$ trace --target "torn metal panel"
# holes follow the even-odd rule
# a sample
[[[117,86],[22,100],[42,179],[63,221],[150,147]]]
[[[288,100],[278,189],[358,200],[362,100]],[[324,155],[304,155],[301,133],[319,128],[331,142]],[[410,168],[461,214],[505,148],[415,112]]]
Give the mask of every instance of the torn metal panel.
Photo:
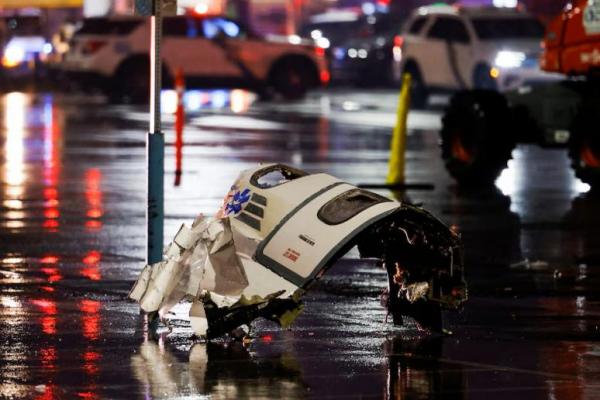
[[[165,258],[162,262],[145,267],[130,294],[145,312],[158,312],[162,316],[179,301],[187,299],[193,302],[190,314],[193,329],[198,335],[209,338],[221,336],[261,316],[288,327],[302,309],[301,297],[311,284],[353,246],[358,245],[361,257],[379,258],[388,271],[389,289],[383,298],[396,324],[402,324],[402,316],[410,316],[429,329],[441,330],[441,308],[458,308],[466,299],[466,288],[463,277],[460,241],[457,235],[423,209],[389,199],[351,185],[327,174],[309,174],[287,166],[273,164],[242,172],[225,198],[223,205],[214,218],[199,216],[190,228],[183,226],[165,251]]]

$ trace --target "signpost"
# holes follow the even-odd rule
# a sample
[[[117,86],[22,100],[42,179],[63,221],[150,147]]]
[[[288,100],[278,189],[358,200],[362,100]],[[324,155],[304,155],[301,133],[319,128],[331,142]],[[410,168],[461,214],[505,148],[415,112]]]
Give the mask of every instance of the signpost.
[[[143,15],[151,17],[151,38],[150,61],[151,78],[150,85],[150,121],[146,144],[147,154],[147,227],[147,263],[151,264],[161,261],[164,233],[164,136],[161,124],[161,106],[160,102],[162,65],[161,50],[163,3],[174,3],[173,1],[163,0],[136,0],[135,5],[136,14]]]

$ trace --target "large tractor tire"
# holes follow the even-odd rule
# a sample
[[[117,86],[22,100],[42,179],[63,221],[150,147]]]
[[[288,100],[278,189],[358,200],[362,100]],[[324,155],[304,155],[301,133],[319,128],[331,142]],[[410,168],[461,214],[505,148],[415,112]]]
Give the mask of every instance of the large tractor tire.
[[[460,92],[453,96],[442,120],[441,140],[442,156],[448,171],[460,184],[468,186],[485,185],[491,185],[507,165],[515,145],[515,140],[510,109],[504,96],[494,91],[478,90]]]
[[[571,131],[571,137],[569,145],[569,154],[576,177],[587,183],[597,190],[600,189],[600,132],[597,127],[598,114],[600,116],[600,105],[597,101],[588,101],[583,103],[574,119]]]

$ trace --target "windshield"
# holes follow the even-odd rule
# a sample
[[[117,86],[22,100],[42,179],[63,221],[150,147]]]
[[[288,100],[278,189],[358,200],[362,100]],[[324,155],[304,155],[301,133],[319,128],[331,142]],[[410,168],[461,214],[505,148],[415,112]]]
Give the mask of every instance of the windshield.
[[[533,18],[478,18],[472,20],[475,31],[478,37],[483,40],[496,39],[542,39],[544,32],[544,27],[539,21]]]
[[[400,29],[402,21],[399,17],[394,17],[387,15],[372,15],[363,19],[362,22],[363,26],[358,29],[358,32],[354,32],[354,36],[367,36],[378,35],[393,34],[397,33]]]
[[[347,37],[352,36],[360,25],[360,21],[356,20],[355,21],[329,22],[317,23],[306,25],[300,30],[300,35],[304,37],[316,39],[319,37],[325,37],[333,44],[337,44]]]
[[[13,17],[3,17],[3,23],[6,29],[7,34],[9,37],[18,36],[37,36],[41,35],[41,28],[40,19],[35,16],[17,16]]]
[[[142,20],[129,20],[125,19],[121,20],[111,20],[107,18],[102,17],[98,18],[91,18],[84,20],[83,24],[76,34],[81,35],[81,34],[96,35],[127,35],[132,32],[135,28],[141,24]]]

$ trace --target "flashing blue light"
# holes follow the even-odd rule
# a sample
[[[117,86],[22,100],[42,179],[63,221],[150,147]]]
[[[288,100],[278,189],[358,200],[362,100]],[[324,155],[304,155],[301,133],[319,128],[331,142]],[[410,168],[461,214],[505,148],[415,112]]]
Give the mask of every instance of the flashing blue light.
[[[47,42],[43,45],[42,50],[42,52],[45,54],[49,54],[53,51],[53,47],[51,43]]]
[[[216,108],[221,108],[226,106],[228,102],[228,92],[224,90],[214,90],[211,94],[212,106]]]
[[[363,3],[362,6],[362,10],[365,15],[372,15],[374,12],[375,14],[376,9],[375,5],[372,3]]]

